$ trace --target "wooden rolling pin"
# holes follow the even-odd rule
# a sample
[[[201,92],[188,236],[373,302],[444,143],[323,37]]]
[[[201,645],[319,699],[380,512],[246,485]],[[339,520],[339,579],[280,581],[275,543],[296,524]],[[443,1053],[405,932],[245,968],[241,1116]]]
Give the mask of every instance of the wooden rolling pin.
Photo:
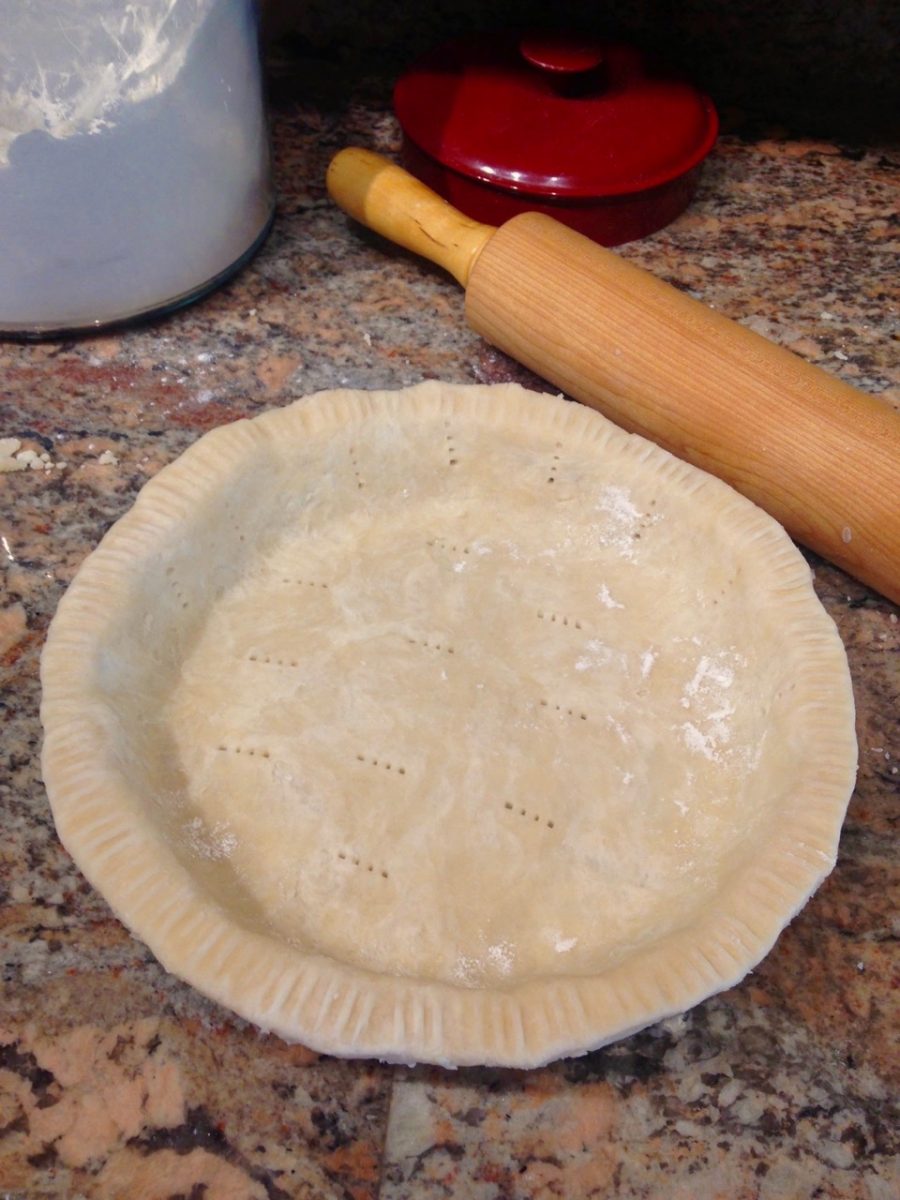
[[[407,173],[373,152],[352,148],[335,155],[326,179],[331,197],[355,220],[450,271],[466,290],[466,317],[477,333],[574,398],[597,409],[619,425],[650,438],[682,458],[726,480],[780,521],[792,536],[900,604],[900,414],[712,310],[545,215],[525,212],[496,229],[465,217]]]

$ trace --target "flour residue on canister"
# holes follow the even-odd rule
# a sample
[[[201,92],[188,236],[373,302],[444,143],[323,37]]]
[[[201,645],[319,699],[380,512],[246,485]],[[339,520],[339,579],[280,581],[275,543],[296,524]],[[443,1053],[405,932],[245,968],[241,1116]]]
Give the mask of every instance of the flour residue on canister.
[[[209,282],[241,258],[266,228],[271,211],[268,141],[262,104],[255,7],[252,0],[151,0],[139,5],[102,0],[0,0],[0,330],[66,328],[106,321],[156,308]]]

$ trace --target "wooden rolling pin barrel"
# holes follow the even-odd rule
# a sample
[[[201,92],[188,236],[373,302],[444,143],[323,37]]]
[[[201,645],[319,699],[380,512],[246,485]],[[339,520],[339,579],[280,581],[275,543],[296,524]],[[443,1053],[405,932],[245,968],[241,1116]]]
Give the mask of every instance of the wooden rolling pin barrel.
[[[331,160],[327,183],[332,198],[355,220],[450,271],[466,290],[465,317],[476,332],[572,397],[602,412],[620,426],[648,437],[680,457],[724,479],[775,517],[796,539],[900,604],[900,416],[878,399],[853,388],[691,298],[542,213],[522,213],[497,228],[470,220],[403,170],[373,152],[350,147]]]

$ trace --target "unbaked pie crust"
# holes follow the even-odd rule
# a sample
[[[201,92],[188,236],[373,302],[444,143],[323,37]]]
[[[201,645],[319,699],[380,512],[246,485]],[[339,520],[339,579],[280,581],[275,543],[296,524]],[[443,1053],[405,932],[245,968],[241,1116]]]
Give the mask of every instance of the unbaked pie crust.
[[[392,1060],[530,1065],[599,1046],[734,984],[757,962],[831,868],[856,766],[852,695],[844,648],[812,589],[809,569],[780,526],[730,488],[578,405],[511,386],[465,387],[430,382],[399,392],[328,392],[209,433],[151,482],[83,566],[60,606],[43,655],[44,774],[59,834],[86,875],[169,970],[260,1026],[327,1052]]]

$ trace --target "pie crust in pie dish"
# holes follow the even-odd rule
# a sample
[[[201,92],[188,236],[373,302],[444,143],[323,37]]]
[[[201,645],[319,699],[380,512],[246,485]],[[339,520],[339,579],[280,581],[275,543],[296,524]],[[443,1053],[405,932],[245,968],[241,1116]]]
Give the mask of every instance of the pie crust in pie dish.
[[[329,1053],[404,1061],[531,1066],[608,1043],[736,983],[757,963],[832,867],[856,766],[853,702],[846,657],[834,626],[815,596],[807,564],[779,525],[732,489],[578,405],[509,385],[465,387],[431,382],[397,392],[328,392],[209,433],[153,480],[80,569],[53,622],[42,661],[45,779],[59,835],[85,874],[168,970],[260,1026]]]

